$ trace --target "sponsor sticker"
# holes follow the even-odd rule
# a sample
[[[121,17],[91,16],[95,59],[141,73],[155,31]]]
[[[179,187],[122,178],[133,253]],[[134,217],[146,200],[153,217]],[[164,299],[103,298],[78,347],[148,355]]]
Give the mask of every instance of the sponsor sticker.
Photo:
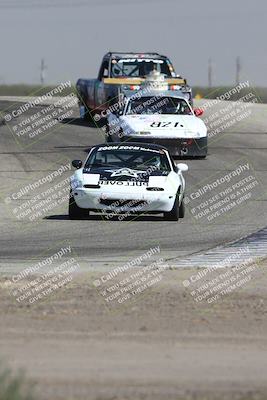
[[[148,182],[132,181],[117,181],[115,180],[111,181],[105,180],[101,180],[100,183],[100,185],[112,185],[129,186],[148,186]]]

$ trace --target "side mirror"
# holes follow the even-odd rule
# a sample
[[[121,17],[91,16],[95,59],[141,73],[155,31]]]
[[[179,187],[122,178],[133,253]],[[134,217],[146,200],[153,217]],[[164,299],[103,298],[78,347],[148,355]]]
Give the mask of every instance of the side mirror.
[[[184,172],[188,171],[188,165],[184,163],[179,163],[175,166],[177,166],[178,170]]]
[[[199,116],[203,115],[204,111],[203,109],[199,108],[195,108],[194,111],[195,116],[199,117]]]
[[[82,161],[80,160],[73,160],[72,162],[72,166],[77,169],[81,168],[82,166]]]
[[[116,110],[112,112],[114,113],[113,114],[117,116],[115,117],[118,117],[122,115],[123,115],[123,110]]]

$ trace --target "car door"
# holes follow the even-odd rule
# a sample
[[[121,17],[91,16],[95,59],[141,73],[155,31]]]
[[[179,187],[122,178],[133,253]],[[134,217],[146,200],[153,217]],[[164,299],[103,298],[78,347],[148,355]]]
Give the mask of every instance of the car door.
[[[108,60],[104,60],[101,66],[99,73],[98,79],[96,83],[95,94],[95,102],[96,108],[98,108],[102,110],[105,109],[105,104],[107,100],[107,88],[104,82],[104,78],[108,78],[108,70],[109,66],[108,64]]]

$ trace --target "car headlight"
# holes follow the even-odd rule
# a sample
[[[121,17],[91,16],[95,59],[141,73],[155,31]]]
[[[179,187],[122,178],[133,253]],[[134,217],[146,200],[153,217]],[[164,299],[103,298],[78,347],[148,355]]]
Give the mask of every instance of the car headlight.
[[[74,191],[77,188],[83,187],[83,182],[80,180],[76,178],[71,178],[71,187]]]

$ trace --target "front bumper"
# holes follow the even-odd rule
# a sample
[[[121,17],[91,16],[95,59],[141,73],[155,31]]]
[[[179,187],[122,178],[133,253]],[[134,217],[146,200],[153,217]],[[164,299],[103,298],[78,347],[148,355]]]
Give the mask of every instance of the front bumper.
[[[94,211],[100,211],[122,213],[131,213],[168,212],[172,209],[175,199],[175,194],[166,191],[162,192],[155,191],[149,191],[137,193],[125,192],[127,193],[107,192],[100,188],[98,189],[77,188],[71,192],[78,207]]]
[[[146,143],[150,143],[162,145],[168,149],[171,155],[175,156],[186,157],[205,157],[207,154],[207,137],[203,137],[198,139],[191,139],[185,138],[187,139],[179,138],[175,139],[150,137],[148,134],[146,137],[128,136],[124,136],[122,140],[125,141],[135,141]]]

